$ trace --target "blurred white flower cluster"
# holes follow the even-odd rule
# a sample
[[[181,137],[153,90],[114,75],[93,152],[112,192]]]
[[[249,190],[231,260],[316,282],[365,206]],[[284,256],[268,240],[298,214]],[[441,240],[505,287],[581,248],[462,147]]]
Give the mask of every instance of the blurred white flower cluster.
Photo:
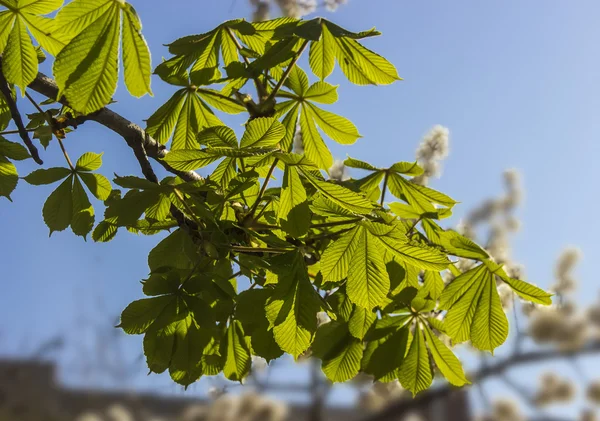
[[[380,410],[391,402],[411,398],[411,393],[404,389],[397,380],[385,383],[377,381],[373,383],[372,377],[368,376],[364,376],[364,382],[370,382],[369,387],[361,391],[359,396],[358,403],[360,407],[369,411],[376,411]]]
[[[563,403],[571,401],[574,397],[576,392],[575,385],[568,379],[559,377],[556,373],[549,372],[542,375],[539,382],[540,386],[534,398],[536,405],[543,406],[555,403]]]
[[[288,17],[300,18],[316,11],[319,6],[317,0],[249,0],[251,5],[253,8],[253,21],[262,21],[267,20],[271,17],[270,10],[271,5],[274,4],[278,7],[281,15]],[[342,5],[347,3],[347,0],[324,0],[323,5],[328,11],[332,12],[336,10]]]
[[[449,129],[440,125],[435,125],[424,137],[416,152],[417,161],[424,171],[422,175],[413,178],[412,182],[422,185],[426,185],[431,177],[439,177],[441,174],[441,163],[449,154]]]
[[[520,410],[516,402],[511,400],[505,399],[501,399],[496,401],[495,401],[492,407],[491,413],[481,416],[476,419],[478,421],[525,421],[526,419]]]

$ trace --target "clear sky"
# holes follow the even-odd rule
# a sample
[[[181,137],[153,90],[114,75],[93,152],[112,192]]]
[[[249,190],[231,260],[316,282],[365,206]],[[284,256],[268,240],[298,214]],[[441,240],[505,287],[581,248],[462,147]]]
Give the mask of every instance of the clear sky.
[[[364,137],[351,147],[330,144],[335,156],[343,159],[347,153],[380,166],[414,158],[415,149],[423,134],[435,123],[450,127],[452,152],[444,164],[443,176],[432,185],[461,202],[456,211],[459,216],[486,198],[502,192],[502,170],[515,167],[523,173],[527,200],[518,214],[524,226],[513,242],[515,259],[525,264],[529,281],[548,287],[552,281],[554,261],[564,246],[572,244],[581,247],[586,255],[578,271],[582,283],[577,297],[585,304],[599,298],[595,262],[599,250],[600,226],[593,215],[598,206],[600,110],[600,49],[600,3],[596,0],[554,0],[450,1],[351,0],[328,18],[351,30],[362,30],[376,26],[384,36],[366,41],[367,45],[393,62],[404,80],[389,87],[359,87],[348,84],[338,70],[330,80],[340,84],[340,102],[329,109],[353,120]],[[68,231],[48,237],[41,215],[42,203],[55,186],[33,187],[21,182],[13,196],[14,204],[0,198],[0,221],[3,288],[0,298],[0,353],[16,355],[48,338],[75,328],[86,318],[108,325],[127,303],[142,296],[139,281],[147,275],[146,256],[157,238],[138,237],[124,232],[108,245],[85,242]],[[188,34],[205,32],[226,19],[250,16],[246,0],[175,0],[168,2],[132,0],[144,24],[144,32],[152,51],[155,66],[167,52],[163,44]],[[140,174],[136,162],[122,139],[93,123],[87,123],[68,137],[66,145],[73,157],[86,151],[105,152],[104,175]],[[121,85],[113,108],[141,125],[176,89],[153,78],[154,98],[132,99]],[[167,387],[167,379],[143,376],[134,383],[146,388]],[[141,337],[125,338],[126,354],[135,359],[141,345]],[[55,144],[42,154],[51,165],[64,165]],[[17,165],[23,176],[34,168],[33,162]],[[69,332],[68,341],[77,342],[80,335]],[[70,378],[67,364],[62,376]],[[591,364],[599,374],[600,364]]]

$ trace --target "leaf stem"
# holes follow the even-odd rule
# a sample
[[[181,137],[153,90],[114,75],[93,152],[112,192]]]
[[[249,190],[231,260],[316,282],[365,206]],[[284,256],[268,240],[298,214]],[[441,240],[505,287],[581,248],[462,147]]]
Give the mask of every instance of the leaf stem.
[[[54,123],[51,118],[39,105],[31,96],[26,90],[25,94],[28,99],[34,106],[40,114],[44,115],[47,122],[53,133],[54,133]],[[64,156],[71,170],[71,171],[75,172],[75,167],[72,162],[60,137],[55,135]]]
[[[0,132],[0,135],[5,135],[18,134],[22,133],[18,130],[7,130],[9,131]],[[25,129],[26,132],[33,132],[37,129]]]
[[[264,182],[258,195],[257,198],[249,212],[248,217],[253,217],[256,210],[266,190],[271,177],[280,159],[276,158],[269,169]]]
[[[383,184],[382,193],[380,202],[380,206],[382,206],[383,207],[386,194],[388,181],[389,175],[389,170],[386,170],[385,173]]]
[[[198,226],[199,227],[201,227],[201,222],[185,200],[185,198],[182,193],[178,189],[174,189],[175,194],[178,199],[183,206]]]
[[[343,225],[354,224],[362,220],[363,219],[359,217],[351,219],[326,223],[313,224],[309,227],[312,228],[325,228],[338,226]]]
[[[230,27],[226,27],[228,34],[236,46],[246,65],[250,67],[251,64],[247,57],[241,53],[243,47],[235,36],[233,32]],[[265,87],[257,76],[253,75],[253,80],[260,100],[262,101],[263,98],[266,97],[266,89]]]
[[[292,248],[261,248],[257,247],[237,246],[230,246],[230,249],[233,251],[245,253],[274,253],[278,254],[285,253],[289,252],[293,250]]]
[[[287,79],[297,62],[300,57],[308,45],[309,40],[305,40],[299,50],[294,57],[285,71],[282,77],[278,82],[273,90],[265,101],[267,103],[274,100],[275,97]]]

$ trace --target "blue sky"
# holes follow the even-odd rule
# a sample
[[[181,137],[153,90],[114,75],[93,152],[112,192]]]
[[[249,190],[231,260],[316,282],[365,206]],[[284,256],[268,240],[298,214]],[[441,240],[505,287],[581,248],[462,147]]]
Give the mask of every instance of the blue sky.
[[[600,25],[600,3],[594,0],[564,1],[560,0],[446,1],[351,0],[328,18],[353,31],[377,26],[384,36],[366,41],[367,45],[393,62],[404,80],[388,87],[359,87],[348,84],[337,70],[330,81],[340,84],[340,102],[328,109],[352,119],[364,137],[350,147],[330,144],[335,157],[344,158],[346,154],[380,165],[414,158],[415,149],[424,133],[436,123],[449,127],[451,135],[451,154],[444,164],[443,176],[432,185],[461,202],[456,212],[459,216],[487,198],[502,192],[501,171],[515,167],[523,173],[527,200],[518,213],[524,225],[513,241],[515,259],[525,264],[529,280],[545,287],[552,282],[554,260],[565,245],[580,246],[586,255],[578,270],[582,284],[577,297],[584,304],[599,298],[593,255],[597,256],[600,225],[591,218],[598,203],[596,180],[600,179],[600,166],[595,164],[600,154],[600,85],[598,81]],[[13,196],[14,204],[0,198],[4,289],[0,298],[0,353],[16,355],[49,337],[76,328],[85,317],[109,325],[108,314],[116,316],[127,303],[142,296],[139,282],[147,273],[145,259],[156,240],[124,233],[108,244],[87,243],[67,232],[55,233],[50,239],[40,214],[45,199],[54,187],[34,187],[21,182]],[[226,19],[250,16],[246,0],[152,2],[132,0],[143,22],[155,66],[167,52],[163,44],[188,34],[205,32]],[[132,154],[121,138],[89,122],[68,137],[66,145],[73,158],[86,151],[105,152],[104,174],[140,174]],[[120,86],[113,108],[141,125],[175,90],[154,77],[154,97],[135,100]],[[167,379],[142,376],[134,382],[141,387],[169,389]],[[64,165],[56,144],[42,154],[49,165]],[[126,353],[134,359],[142,341],[138,337],[124,339]],[[34,169],[34,163],[24,162],[18,167],[22,176]],[[69,333],[68,339],[77,342],[80,335]],[[69,371],[66,367],[62,375],[69,381]]]

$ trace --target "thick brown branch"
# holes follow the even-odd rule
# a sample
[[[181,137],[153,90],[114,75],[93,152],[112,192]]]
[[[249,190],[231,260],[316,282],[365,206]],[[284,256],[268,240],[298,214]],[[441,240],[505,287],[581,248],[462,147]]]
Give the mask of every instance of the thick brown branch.
[[[90,115],[78,117],[74,120],[79,124],[89,120],[94,121],[106,127],[121,136],[133,150],[145,176],[150,180],[149,175],[152,170],[146,156],[153,158],[159,163],[168,171],[179,176],[186,181],[197,181],[202,180],[202,177],[194,171],[183,171],[175,170],[163,160],[168,151],[165,147],[146,134],[146,133],[141,127],[106,107]],[[51,99],[57,99],[58,93],[58,87],[55,81],[42,73],[38,73],[37,77],[29,86],[29,88]],[[65,98],[60,98],[58,101],[64,105],[69,105]]]
[[[30,154],[35,162],[42,166],[43,162],[40,157],[37,149],[34,145],[29,136],[29,134],[24,124],[20,113],[17,107],[16,101],[14,100],[8,83],[2,71],[1,72],[2,60],[0,56],[0,91],[4,97],[11,113],[11,116],[17,127],[19,135],[28,149]]]
[[[566,358],[596,353],[600,353],[600,339],[587,344],[584,348],[574,352],[565,352],[555,349],[535,351],[519,354],[499,360],[497,363],[487,366],[472,374],[468,377],[473,384],[485,381],[489,378],[505,373],[509,370],[525,364],[531,363],[533,364],[553,359]],[[446,398],[459,390],[451,386],[447,385],[433,389],[420,395],[413,399],[409,400],[402,400],[391,404],[381,411],[363,418],[363,421],[394,421],[398,419],[400,415],[418,409],[425,408],[432,403],[442,398]]]

